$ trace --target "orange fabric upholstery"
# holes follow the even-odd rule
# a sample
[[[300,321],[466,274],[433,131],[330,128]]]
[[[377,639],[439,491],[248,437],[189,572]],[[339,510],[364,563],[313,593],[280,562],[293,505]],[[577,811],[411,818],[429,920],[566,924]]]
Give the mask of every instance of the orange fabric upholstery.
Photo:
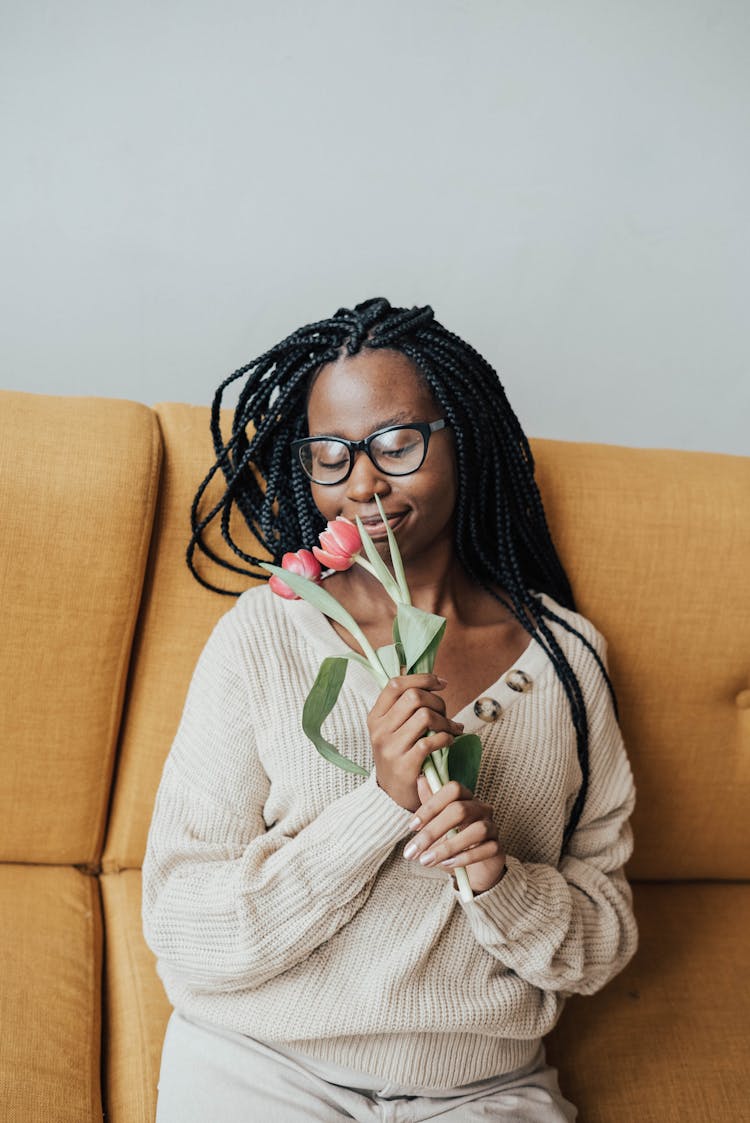
[[[153,412],[135,403],[4,393],[0,395],[0,508],[3,524],[0,558],[4,634],[0,655],[0,724],[5,738],[0,763],[0,858],[7,861],[96,865],[100,857],[131,644],[149,546],[158,483],[161,446]]]
[[[0,994],[0,1118],[8,1123],[35,1123],[40,1120],[70,1123],[102,1119],[100,1076],[101,1036],[102,918],[98,880],[73,868],[0,863],[0,961],[2,968]]]
[[[552,532],[571,580],[579,609],[593,620],[608,639],[611,675],[620,701],[621,721],[639,789],[633,824],[637,845],[629,870],[631,878],[750,878],[750,849],[747,824],[750,801],[750,745],[746,690],[750,687],[750,458],[535,440],[538,478]]]
[[[750,944],[746,935],[750,921],[750,885],[737,883],[673,882],[634,884],[634,898],[640,933],[640,949],[625,971],[593,998],[572,997],[548,1043],[548,1056],[560,1069],[561,1087],[577,1106],[584,1123],[701,1123],[737,1123],[745,1110],[750,1065],[748,1061],[748,1014],[750,1010]]]
[[[155,1116],[161,1048],[171,1008],[155,970],[155,961],[143,938],[140,919],[141,897],[141,875],[139,870],[127,870],[120,873],[104,873],[101,878],[105,918],[107,972],[105,979],[104,1015],[104,1068],[107,1091],[107,1114],[111,1123],[153,1120]]]
[[[0,572],[5,624],[0,652],[0,876],[2,980],[0,984],[0,1117],[23,1123],[44,1119],[152,1123],[163,1031],[170,1011],[140,927],[140,870],[155,793],[197,657],[215,621],[234,601],[202,589],[184,567],[190,501],[212,458],[207,409],[170,403],[154,410],[129,402],[6,394],[0,396]],[[608,637],[610,666],[638,789],[635,854],[631,866],[642,948],[626,971],[593,999],[572,999],[549,1045],[564,1087],[587,1123],[629,1123],[633,1120],[727,1123],[743,1117],[748,1083],[750,856],[747,807],[750,791],[750,458],[535,440],[532,445],[551,527],[581,608]],[[201,571],[223,587],[245,588],[249,580],[202,564]],[[255,552],[247,528],[232,526],[243,549]],[[215,529],[208,543],[227,554]]]
[[[110,823],[102,864],[106,871],[141,867],[152,808],[162,768],[180,717],[190,678],[199,654],[215,622],[234,604],[234,598],[207,591],[190,575],[184,559],[190,532],[189,515],[191,501],[213,458],[207,409],[170,403],[156,408],[165,448],[157,523],[134,650],[134,672],[123,719],[121,747]],[[214,566],[207,569],[204,561],[199,570],[218,587],[243,590],[255,582]],[[232,523],[232,531],[246,552],[257,552],[247,530]],[[214,524],[206,539],[211,548],[225,556],[230,554]],[[210,496],[218,494],[215,487],[206,498],[205,509],[211,509]]]

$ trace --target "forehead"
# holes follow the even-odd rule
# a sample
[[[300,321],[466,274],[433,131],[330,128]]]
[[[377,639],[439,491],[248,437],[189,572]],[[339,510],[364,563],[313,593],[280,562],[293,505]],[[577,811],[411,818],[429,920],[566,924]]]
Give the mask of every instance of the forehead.
[[[365,349],[354,356],[346,356],[322,368],[315,379],[308,399],[308,427],[311,435],[324,434],[339,435],[358,440],[387,424],[436,419],[439,411],[427,385],[412,362],[400,352],[386,349],[370,350]]]

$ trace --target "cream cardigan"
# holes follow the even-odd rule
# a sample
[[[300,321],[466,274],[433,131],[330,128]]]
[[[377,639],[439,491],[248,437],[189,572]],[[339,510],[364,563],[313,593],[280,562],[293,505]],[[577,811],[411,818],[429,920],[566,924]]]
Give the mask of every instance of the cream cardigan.
[[[492,804],[508,856],[506,876],[492,889],[463,905],[448,874],[402,858],[411,816],[376,785],[374,772],[365,780],[323,761],[301,731],[300,710],[323,657],[348,650],[327,619],[305,602],[277,599],[265,585],[248,590],[218,623],[196,666],[180,725],[162,773],[143,868],[143,925],[168,996],[178,1011],[388,1081],[428,1088],[457,1086],[524,1066],[557,1020],[567,994],[595,992],[620,970],[636,950],[637,936],[630,891],[622,869],[632,850],[633,781],[609,693],[591,653],[561,625],[550,625],[581,683],[590,722],[590,781],[582,820],[559,866],[562,831],[581,780],[567,698],[546,654],[535,639],[508,671],[476,694],[500,703],[499,719],[483,723],[468,704],[457,717],[484,741],[477,795]],[[364,667],[352,662],[338,704],[325,725],[326,735],[345,755],[372,769],[366,718],[379,689]],[[577,627],[604,659],[606,642],[589,621],[543,596],[544,603]],[[522,670],[530,681],[525,692],[510,689],[511,670]]]

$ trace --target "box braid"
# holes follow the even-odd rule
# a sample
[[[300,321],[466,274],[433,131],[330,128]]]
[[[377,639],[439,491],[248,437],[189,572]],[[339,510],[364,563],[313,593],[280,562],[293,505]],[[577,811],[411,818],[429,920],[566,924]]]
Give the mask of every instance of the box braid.
[[[216,587],[195,570],[195,548],[215,563],[237,573],[268,579],[258,565],[264,558],[244,552],[231,537],[230,514],[234,504],[256,539],[278,564],[283,554],[313,543],[325,524],[312,500],[309,482],[291,455],[290,442],[306,434],[306,400],[318,370],[346,353],[353,356],[364,347],[397,349],[414,363],[452,427],[457,456],[456,551],[467,573],[504,606],[545,649],[566,694],[575,731],[582,780],[563,834],[563,851],[580,821],[588,786],[588,720],[580,683],[548,624],[552,620],[577,636],[595,659],[618,709],[613,687],[599,654],[580,632],[541,602],[541,591],[575,611],[572,589],[551,537],[534,474],[534,461],[530,446],[494,369],[475,349],[436,321],[431,308],[394,308],[384,298],[376,298],[299,329],[262,355],[230,374],[218,388],[212,404],[210,425],[216,460],[199,487],[191,508],[192,533],[187,551],[187,564],[199,583],[227,596],[241,593]],[[244,377],[229,438],[225,443],[220,426],[221,401],[227,386]],[[204,542],[204,530],[220,512],[221,537],[244,567],[219,556]],[[212,509],[199,517],[199,505],[210,482],[221,470],[227,487]],[[494,592],[500,584],[509,599]]]

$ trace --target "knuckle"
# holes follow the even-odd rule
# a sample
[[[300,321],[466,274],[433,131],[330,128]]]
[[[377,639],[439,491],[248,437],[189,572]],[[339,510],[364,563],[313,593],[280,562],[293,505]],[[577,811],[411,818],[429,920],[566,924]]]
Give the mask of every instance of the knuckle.
[[[418,706],[421,702],[421,697],[419,691],[414,687],[410,687],[404,692],[404,697],[410,705]]]

